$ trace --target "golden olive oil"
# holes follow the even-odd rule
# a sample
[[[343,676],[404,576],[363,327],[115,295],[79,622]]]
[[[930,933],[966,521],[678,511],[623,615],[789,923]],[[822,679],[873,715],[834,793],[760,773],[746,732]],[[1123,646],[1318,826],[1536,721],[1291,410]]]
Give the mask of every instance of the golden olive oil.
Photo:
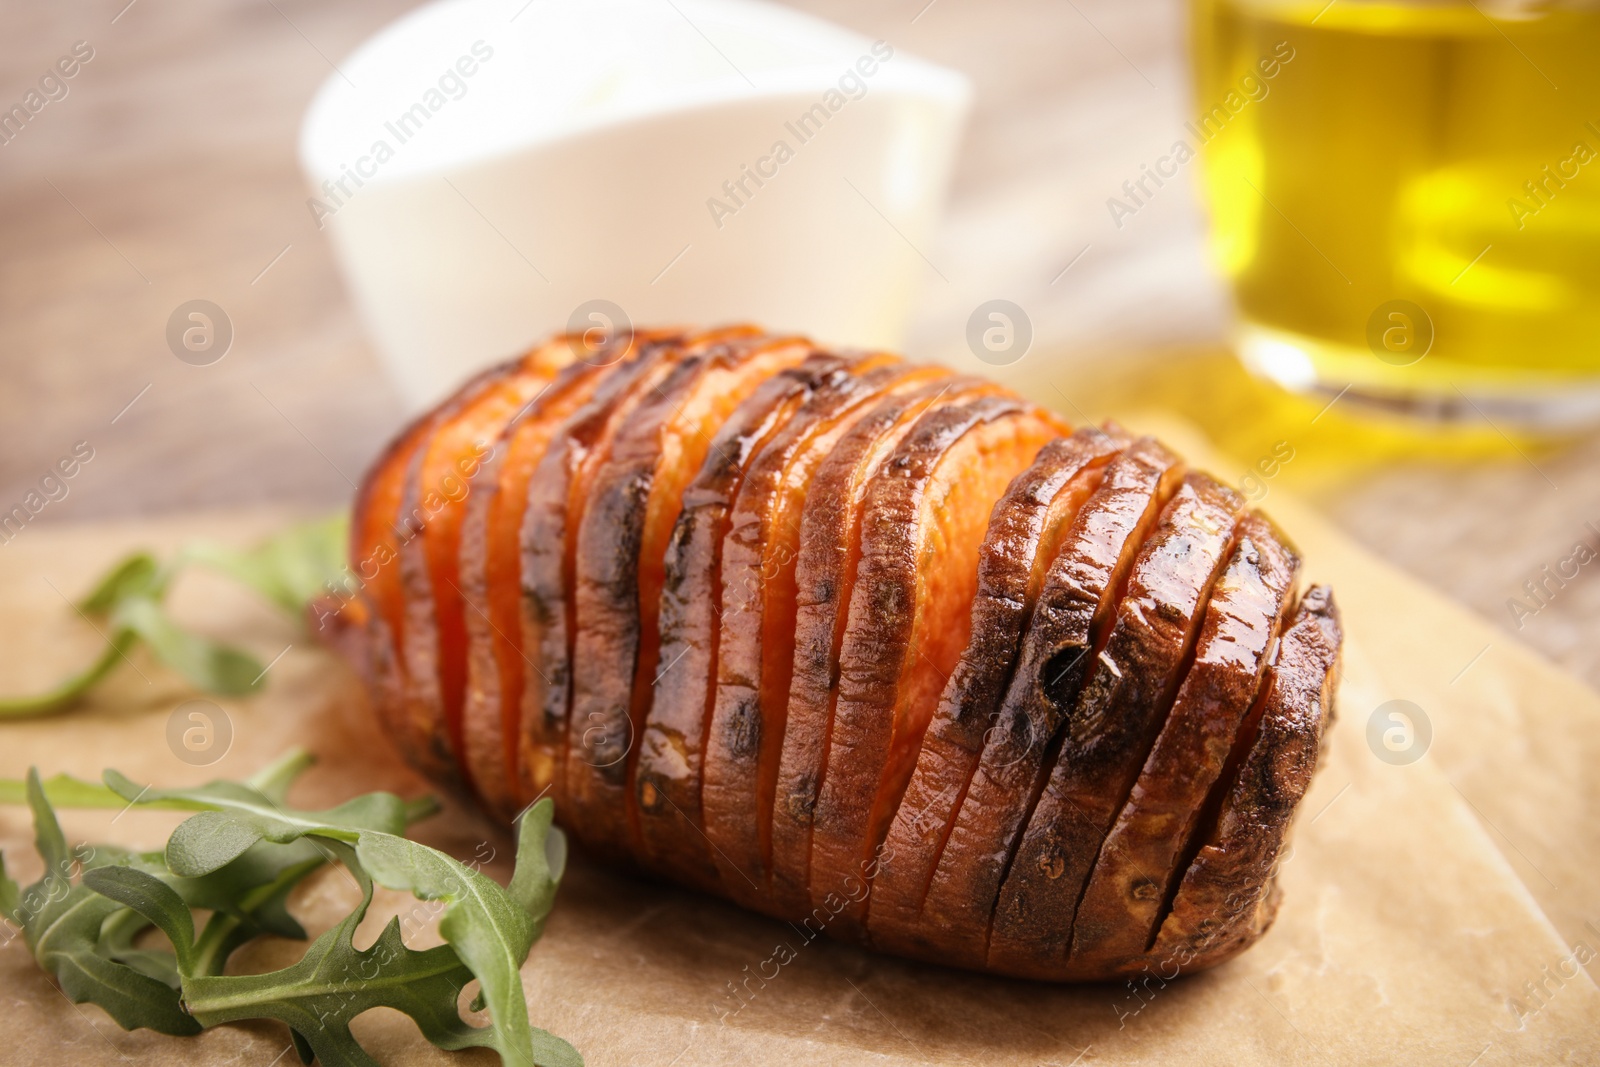
[[[1239,352],[1249,366],[1294,389],[1339,393],[1452,419],[1499,415],[1522,425],[1562,426],[1600,421],[1600,2],[1511,5],[1450,0],[1432,3],[1245,0],[1195,0],[1196,118],[1189,130],[1200,142],[1215,257],[1233,283],[1241,320]]]

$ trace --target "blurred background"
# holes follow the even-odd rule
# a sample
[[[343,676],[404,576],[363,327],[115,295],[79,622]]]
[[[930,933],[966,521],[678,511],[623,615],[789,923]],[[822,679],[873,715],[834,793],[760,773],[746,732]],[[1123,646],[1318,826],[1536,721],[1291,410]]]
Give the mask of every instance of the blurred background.
[[[1582,375],[1596,373],[1594,247],[1600,171],[1573,144],[1600,147],[1593,13],[1549,40],[1525,40],[1512,13],[1432,3],[1445,22],[1398,35],[1466,34],[1477,54],[1424,52],[1397,61],[1418,74],[1417,101],[1442,79],[1487,88],[1476,106],[1409,126],[1361,56],[1329,58],[1310,41],[1320,27],[1341,30],[1351,0],[1289,6],[1305,40],[1268,75],[1277,37],[1235,11],[1171,0],[898,0],[868,3],[814,0],[789,5],[968,76],[973,96],[942,209],[913,241],[871,202],[850,222],[912,263],[902,346],[910,355],[1005,377],[1075,420],[1154,407],[1194,421],[1234,467],[1221,471],[1270,511],[1275,492],[1300,494],[1361,543],[1599,684],[1600,584],[1580,547],[1600,548],[1600,443],[1587,421]],[[380,359],[329,237],[308,206],[298,138],[310,101],[363,41],[417,5],[407,0],[62,0],[46,5],[6,0],[0,46],[0,107],[28,109],[0,145],[0,512],[19,504],[69,455],[80,468],[16,536],[40,536],[42,524],[202,510],[322,510],[340,505],[412,406]],[[1409,284],[1375,281],[1365,251],[1375,227],[1346,201],[1389,162],[1474,138],[1534,140],[1490,173],[1458,168],[1409,185]],[[168,324],[194,300],[221,310],[230,336],[217,360],[178,359]],[[1432,286],[1477,308],[1543,300],[1537,328],[1451,313],[1420,323],[1407,317]],[[1578,311],[1559,311],[1527,279],[1565,257]],[[999,359],[974,340],[973,322],[1025,327],[1028,343]],[[1424,401],[1384,392],[1409,365],[1436,375]],[[1309,356],[1290,326],[1332,340]],[[1242,201],[1218,184],[1235,176],[1261,199]],[[1537,226],[1540,239],[1514,245],[1502,234]],[[1459,376],[1437,370],[1476,344]],[[1528,417],[1532,395],[1561,418]],[[1202,148],[1203,160],[1176,159],[1177,143]],[[1322,97],[1303,96],[1314,74],[1329,82]],[[1360,163],[1334,173],[1321,157]],[[799,265],[827,279],[828,263]]]

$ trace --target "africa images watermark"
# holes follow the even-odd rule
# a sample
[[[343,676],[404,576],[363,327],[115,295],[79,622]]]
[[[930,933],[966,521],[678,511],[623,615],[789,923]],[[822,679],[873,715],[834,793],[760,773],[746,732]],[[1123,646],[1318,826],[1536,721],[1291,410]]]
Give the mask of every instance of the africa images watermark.
[[[1518,631],[1524,627],[1528,619],[1538,614],[1551,604],[1566,586],[1580,576],[1583,567],[1600,557],[1600,529],[1594,522],[1585,522],[1585,529],[1592,538],[1592,544],[1581,540],[1575,542],[1570,552],[1553,565],[1545,564],[1537,574],[1523,582],[1523,595],[1507,598],[1506,606]]]
[[[1256,68],[1261,74],[1247,73],[1240,78],[1235,89],[1230,90],[1220,104],[1214,105],[1200,117],[1198,128],[1194,122],[1185,122],[1185,128],[1200,146],[1206,144],[1222,133],[1231,121],[1253,102],[1258,103],[1267,97],[1271,88],[1269,84],[1296,55],[1294,48],[1286,40],[1276,43],[1270,56],[1264,56],[1257,61]],[[1186,138],[1180,138],[1173,143],[1168,153],[1156,159],[1153,164],[1141,164],[1139,177],[1124,182],[1122,188],[1127,198],[1109,197],[1106,203],[1111,220],[1120,230],[1126,217],[1137,214],[1166,182],[1162,180],[1176,177],[1180,168],[1197,156],[1197,145]],[[1154,182],[1155,190],[1149,187],[1148,182]]]
[[[1508,199],[1507,208],[1519,231],[1525,229],[1528,218],[1536,216],[1553,202],[1568,183],[1580,177],[1582,167],[1599,157],[1600,153],[1586,140],[1574,140],[1569,155],[1552,166],[1547,164],[1542,167],[1539,175],[1522,183],[1526,198],[1514,197]],[[1600,139],[1600,125],[1588,120],[1585,124],[1585,130]]]
[[[83,466],[95,457],[95,449],[85,440],[74,444],[70,454],[63,456],[38,479],[38,489],[29,489],[19,503],[0,513],[0,545],[9,544],[38,515],[51,503],[64,500],[70,492],[68,482],[78,474]]]
[[[849,102],[863,98],[869,90],[868,80],[894,56],[893,46],[880,39],[837,78],[836,87],[826,90],[821,99],[794,119],[784,123],[784,129],[795,138],[795,146],[782,137],[774,141],[767,153],[757,158],[753,164],[741,164],[739,175],[722,183],[721,190],[726,199],[715,196],[707,198],[706,205],[716,227],[721,230],[727,217],[735,215],[752,200],[765,183],[778,175],[780,168],[797,156],[797,148],[807,143],[818,134],[832,117],[842,111]]]
[[[423,91],[418,101],[384,124],[384,129],[394,138],[394,145],[381,136],[370,146],[368,154],[358,157],[353,165],[341,164],[340,176],[323,180],[322,192],[327,199],[308,198],[307,207],[320,230],[325,219],[338,213],[367,181],[376,177],[380,169],[396,156],[398,148],[414,138],[451,100],[461,100],[468,92],[468,81],[494,56],[494,49],[480,38],[470,46],[470,54],[463,54],[437,78],[435,83]]]
[[[39,79],[36,87],[31,87],[24,93],[20,102],[0,113],[0,145],[7,145],[21,133],[49,103],[64,100],[70,91],[69,81],[79,73],[82,67],[95,57],[95,50],[88,42],[79,40],[71,46],[70,54],[61,56]]]
[[[1528,999],[1522,1000],[1510,995],[1506,996],[1506,1006],[1515,1026],[1499,1028],[1507,1032],[1519,1032],[1557,996],[1568,982],[1578,979],[1584,967],[1597,957],[1596,949],[1580,938],[1572,946],[1570,952],[1556,961],[1555,965],[1543,964],[1537,979],[1526,980],[1519,991]],[[1592,921],[1585,921],[1584,928],[1600,939],[1600,928]]]

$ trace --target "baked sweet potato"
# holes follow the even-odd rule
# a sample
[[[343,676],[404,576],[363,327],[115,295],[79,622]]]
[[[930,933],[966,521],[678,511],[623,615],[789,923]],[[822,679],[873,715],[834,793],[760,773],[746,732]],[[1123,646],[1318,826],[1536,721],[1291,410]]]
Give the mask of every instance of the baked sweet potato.
[[[1110,636],[1092,661],[1082,691],[1062,727],[1049,780],[1035,805],[996,904],[988,954],[1002,968],[1017,973],[1046,972],[1067,956],[1077,905],[1100,846],[1136,776],[1172,702],[1214,582],[1231,547],[1236,517],[1243,507],[1243,497],[1201,473],[1190,472],[1172,498],[1133,567]]]
[[[512,362],[486,370],[468,381],[440,406],[416,418],[386,447],[363,478],[353,507],[349,548],[351,572],[360,587],[349,603],[340,604],[331,614],[335,625],[318,629],[333,634],[367,684],[374,710],[397,748],[412,765],[433,776],[450,776],[453,771],[436,746],[442,740],[412,726],[406,715],[401,647],[404,632],[405,600],[398,569],[400,545],[420,534],[422,524],[401,512],[412,458],[448,413],[516,366]]]
[[[919,935],[939,944],[953,962],[976,967],[985,966],[989,924],[972,920],[974,915],[991,916],[1010,860],[1051,766],[1057,734],[1077,699],[1087,663],[1108,637],[1128,572],[1183,473],[1178,459],[1148,437],[1134,442],[1109,464],[1101,483],[1076,515],[1037,600],[997,722],[986,737],[983,750],[929,884],[919,922]]]
[[[416,729],[446,742],[445,752],[471,786],[470,770],[463,762],[461,711],[465,685],[465,643],[464,606],[458,583],[460,528],[472,482],[503,426],[516,412],[546,388],[560,366],[571,359],[565,344],[544,345],[520,361],[516,368],[458,406],[413,457],[402,506],[408,515],[421,516],[426,536],[413,538],[400,547],[399,572],[405,593],[406,620],[401,647],[405,657],[404,690],[408,717]]]
[[[1238,772],[1225,795],[1216,822],[1185,869],[1172,905],[1147,956],[1194,970],[1219,963],[1252,944],[1271,922],[1277,910],[1276,865],[1294,813],[1320,761],[1322,735],[1334,716],[1333,698],[1342,636],[1337,608],[1327,586],[1309,589],[1278,647],[1278,655],[1268,675],[1262,706],[1258,709],[1253,736],[1246,734],[1241,743],[1249,744]]]
[[[812,828],[811,887],[813,908],[823,907],[831,894],[845,899],[833,921],[860,929],[883,837],[909,779],[930,714],[968,642],[971,605],[976,592],[979,554],[993,505],[1013,478],[1031,465],[1043,446],[1063,432],[1062,425],[1044,412],[1006,396],[991,396],[928,411],[877,469],[862,495],[858,557],[838,659],[838,688]]]
[[[882,356],[858,363],[856,372],[821,389],[756,458],[735,503],[723,546],[718,667],[714,685],[712,716],[705,733],[702,789],[705,838],[727,893],[752,907],[762,907],[770,877],[773,803],[787,717],[796,611],[795,572],[804,504],[819,463],[877,400],[907,393],[946,375],[936,369],[882,364]]]
[[[1130,442],[1121,432],[1088,427],[1047,444],[1033,464],[1017,476],[994,507],[981,551],[967,645],[949,678],[923,738],[916,765],[884,843],[869,900],[870,929],[874,943],[884,946],[920,942],[922,903],[990,731],[996,726],[1000,707],[1041,588],[1074,518],[1104,477],[1106,465]]]
[[[710,720],[720,650],[723,547],[734,505],[751,464],[817,392],[857,373],[852,361],[821,352],[767,380],[739,406],[718,431],[693,482],[684,490],[681,510],[665,557],[659,615],[659,666],[634,765],[633,788],[637,809],[640,855],[647,865],[700,885],[715,885],[718,875],[705,844],[714,834],[702,811],[700,757],[708,740],[703,734]],[[707,825],[703,837],[695,829]]]
[[[627,784],[637,738],[650,703],[658,667],[658,613],[667,544],[679,516],[684,488],[699,470],[722,424],[760,384],[811,355],[811,343],[797,338],[749,338],[711,345],[681,361],[618,431],[588,490],[589,503],[578,535],[571,592],[576,610],[566,792],[569,819],[591,846],[637,852],[637,836]]]
[[[525,673],[538,673],[522,648],[520,531],[530,481],[559,423],[591,397],[603,374],[603,365],[581,361],[569,366],[507,424],[471,486],[462,523],[460,554],[460,588],[467,634],[466,685],[462,713],[464,755],[478,794],[485,806],[505,818],[519,810],[516,759]]]
[[[571,365],[570,337],[482,375],[403,432],[364,480],[352,528],[353,571],[365,585],[325,632],[365,676],[383,726],[412,764],[505,817],[550,794],[559,820],[591,854],[728,896],[795,925],[919,958],[1048,980],[1102,979],[1151,967],[1191,970],[1224,960],[1261,936],[1276,907],[1273,866],[1316,759],[1333,692],[1340,633],[1329,593],[1314,587],[1291,613],[1298,561],[1285,542],[1231,490],[1191,472],[1157,443],[1111,429],[1070,432],[1052,416],[989,383],[738,326],[702,333],[638,331]],[[430,502],[428,485],[455,470],[461,487]]]
[[[796,606],[789,699],[774,798],[769,899],[786,911],[807,912],[810,907],[813,822],[826,762],[839,684],[839,654],[844,642],[850,601],[860,556],[862,501],[873,474],[922,416],[946,406],[998,391],[993,387],[967,378],[926,385],[912,393],[884,400],[840,438],[821,465],[807,490],[795,568]]]
[[[1140,954],[1154,936],[1156,919],[1164,902],[1170,903],[1169,884],[1183,874],[1177,858],[1194,836],[1208,796],[1220,779],[1259,688],[1273,642],[1277,640],[1292,602],[1299,560],[1262,515],[1253,514],[1242,518],[1230,561],[1213,589],[1191,663],[1170,713],[1110,834],[1105,839],[1073,924],[1072,962],[1078,967]]]
[[[626,357],[611,364],[608,375],[588,402],[570,415],[555,432],[530,481],[520,530],[523,648],[533,671],[525,676],[517,759],[521,797],[530,800],[549,791],[559,806],[565,807],[565,779],[574,610],[570,593],[577,530],[587,503],[590,480],[616,429],[677,363],[684,350],[679,338],[643,339]]]

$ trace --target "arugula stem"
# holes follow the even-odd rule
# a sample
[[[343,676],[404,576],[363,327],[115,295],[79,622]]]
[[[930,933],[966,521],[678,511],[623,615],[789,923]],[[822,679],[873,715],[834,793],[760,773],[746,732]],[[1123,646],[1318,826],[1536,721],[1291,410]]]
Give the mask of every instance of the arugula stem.
[[[272,794],[287,787],[304,771],[316,762],[316,756],[303,747],[296,746],[289,749],[246,780],[246,784],[264,793]]]
[[[439,813],[442,809],[442,805],[436,797],[431,794],[424,794],[417,797],[404,801],[404,816],[407,827]]]
[[[41,783],[46,797],[53,808],[72,809],[122,809],[129,806],[128,800],[104,785],[61,773]],[[268,796],[287,788],[317,757],[298,746],[287,751],[246,780],[246,784]],[[409,826],[438,813],[443,805],[430,793],[404,801],[404,822]],[[174,797],[153,797],[139,800],[138,807],[150,809],[196,811],[212,810],[215,805],[199,801]],[[28,804],[26,780],[0,778],[0,804]]]
[[[82,672],[63,681],[53,689],[39,695],[0,699],[0,719],[36,717],[54,713],[73,705],[91,688],[109,674],[116,665],[139,641],[138,635],[128,630],[118,632],[94,662]]]
[[[194,946],[193,974],[209,976],[221,975],[228,956],[229,941],[232,934],[245,924],[239,917],[215,911],[208,920]]]
[[[247,1010],[254,1006],[279,1004],[283,998],[283,989],[260,980],[275,977],[271,971],[264,975],[247,975],[212,983],[197,982],[185,985],[184,1002],[190,1013],[205,1026],[236,1019],[270,1017]],[[359,976],[359,989],[368,996],[375,990],[414,986],[436,976],[453,974],[461,969],[462,963],[455,953],[433,950],[432,966],[419,966],[415,961],[401,974],[384,974],[371,978]],[[340,974],[319,982],[297,981],[293,989],[297,997],[307,999],[327,995],[349,995],[354,981],[349,974]],[[207,994],[207,989],[224,991]],[[419,951],[416,956],[427,955]]]
[[[59,774],[41,783],[46,797],[53,808],[80,809],[106,809],[119,810],[129,806],[128,801],[102,784],[90,782],[63,774]],[[142,808],[191,811],[208,811],[211,805],[181,798],[160,798],[139,802]],[[27,804],[26,782],[21,779],[0,779],[0,804]]]

